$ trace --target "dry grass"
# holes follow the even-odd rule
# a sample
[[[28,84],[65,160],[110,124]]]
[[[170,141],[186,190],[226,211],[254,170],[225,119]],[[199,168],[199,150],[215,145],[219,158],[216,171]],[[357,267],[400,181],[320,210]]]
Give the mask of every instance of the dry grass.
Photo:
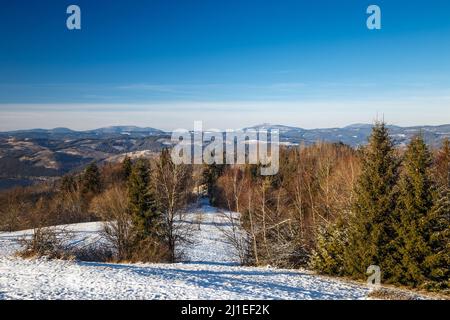
[[[427,299],[436,300],[446,300],[450,299],[450,297],[445,295],[435,293],[416,291],[409,290],[405,289],[405,290],[397,288],[386,287],[382,287],[371,291],[367,296],[372,299],[385,300],[429,300]]]

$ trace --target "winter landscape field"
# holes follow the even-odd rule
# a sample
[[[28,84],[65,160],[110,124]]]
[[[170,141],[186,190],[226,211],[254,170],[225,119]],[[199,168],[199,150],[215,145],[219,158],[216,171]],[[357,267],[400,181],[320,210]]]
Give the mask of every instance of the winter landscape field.
[[[228,299],[365,299],[370,289],[364,284],[351,283],[318,276],[307,271],[278,269],[274,268],[240,267],[233,247],[225,242],[222,229],[225,221],[222,213],[204,202],[192,215],[197,214],[199,210],[204,217],[195,235],[195,243],[185,249],[188,262],[172,264],[116,264],[40,259],[25,260],[13,255],[19,247],[17,240],[33,231],[0,233],[0,299]],[[94,244],[101,240],[101,223],[83,223],[74,225],[69,225],[65,228],[73,232],[73,241],[80,246]]]

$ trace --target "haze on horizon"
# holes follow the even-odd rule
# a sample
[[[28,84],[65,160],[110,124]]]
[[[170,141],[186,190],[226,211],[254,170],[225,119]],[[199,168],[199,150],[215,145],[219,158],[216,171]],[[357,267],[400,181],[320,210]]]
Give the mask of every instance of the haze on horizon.
[[[171,131],[179,128],[192,129],[195,121],[203,121],[204,129],[217,129],[221,130],[242,128],[264,123],[300,127],[306,129],[343,127],[357,123],[371,124],[375,121],[384,119],[388,124],[406,127],[414,126],[450,124],[449,112],[446,105],[436,108],[436,114],[428,110],[425,114],[418,105],[414,108],[412,104],[398,105],[396,109],[386,112],[379,112],[376,106],[365,108],[356,104],[351,109],[349,104],[336,105],[306,104],[291,102],[232,102],[230,103],[202,103],[139,105],[116,104],[106,105],[47,105],[4,105],[5,110],[1,110],[0,131],[8,131],[30,129],[50,129],[62,127],[80,131],[112,126],[126,126],[151,127],[162,130]],[[202,111],[182,112],[183,108]],[[64,108],[64,113],[58,108]]]

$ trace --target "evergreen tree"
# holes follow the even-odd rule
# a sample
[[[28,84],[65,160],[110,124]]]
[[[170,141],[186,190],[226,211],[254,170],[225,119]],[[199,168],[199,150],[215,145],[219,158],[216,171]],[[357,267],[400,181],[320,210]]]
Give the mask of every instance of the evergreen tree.
[[[83,194],[99,194],[101,191],[101,178],[99,169],[95,162],[92,162],[85,170],[85,171],[82,177],[82,190]]]
[[[362,171],[355,189],[355,198],[352,211],[352,216],[349,222],[349,242],[345,254],[345,271],[353,276],[363,277],[369,265],[378,265],[383,271],[387,271],[386,258],[389,254],[389,243],[393,237],[391,216],[395,208],[396,198],[396,185],[398,178],[398,162],[392,142],[385,124],[377,122],[373,128],[369,143],[363,152],[362,163]]]
[[[450,230],[450,185],[446,187],[442,187],[439,192],[436,192],[436,198],[435,203],[427,219],[427,229],[429,230],[427,240],[430,251],[429,255],[425,258],[424,268],[427,272],[428,283],[428,287],[444,290],[448,290],[450,287]]]
[[[316,236],[316,244],[315,248],[312,252],[309,265],[313,269],[323,274],[336,275],[341,276],[345,274],[344,265],[345,265],[344,256],[345,249],[348,244],[347,227],[342,219],[338,219],[336,222],[330,223],[319,227]]]
[[[205,165],[203,169],[203,183],[206,184],[207,189],[207,193],[211,204],[214,205],[216,204],[216,185],[217,179],[221,176],[223,172],[225,167],[223,164],[218,164],[214,163],[209,165]]]
[[[126,181],[128,180],[131,174],[132,170],[132,162],[130,157],[126,156],[125,157],[122,163],[122,168],[123,176]]]
[[[450,139],[445,139],[435,161],[435,167],[436,183],[439,191],[435,193],[434,204],[427,220],[427,227],[429,231],[427,241],[431,251],[425,261],[425,266],[428,272],[427,277],[429,282],[427,286],[434,289],[449,290],[450,286],[450,193]]]
[[[149,161],[143,158],[139,158],[133,166],[128,182],[128,188],[129,210],[133,221],[134,227],[139,239],[144,239],[154,234],[156,229],[158,214],[153,193],[151,189],[150,172],[150,168]]]
[[[424,266],[425,258],[431,253],[427,241],[429,237],[429,229],[427,225],[427,215],[430,211],[433,205],[433,201],[432,184],[430,180],[431,159],[431,155],[422,137],[417,135],[408,146],[403,163],[403,170],[399,184],[399,196],[396,211],[397,220],[395,224],[396,238],[393,242],[396,254],[399,258],[392,274],[392,279],[396,282],[413,286],[420,284],[425,280],[426,272]]]

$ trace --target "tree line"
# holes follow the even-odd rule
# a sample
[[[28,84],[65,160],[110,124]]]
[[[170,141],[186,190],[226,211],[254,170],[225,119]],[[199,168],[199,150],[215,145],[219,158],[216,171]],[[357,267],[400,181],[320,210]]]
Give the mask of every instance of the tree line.
[[[108,164],[100,167],[95,163],[91,163],[79,174],[66,175],[55,184],[20,188],[4,192],[0,196],[0,202],[4,203],[0,217],[0,230],[11,231],[30,228],[41,229],[46,226],[93,221],[105,221],[104,233],[114,248],[114,256],[109,259],[116,261],[173,262],[181,258],[183,253],[179,249],[179,244],[190,241],[190,226],[182,221],[187,205],[193,201],[193,166],[176,165],[172,162],[169,150],[164,148],[161,154],[151,159],[141,158],[133,160],[126,155],[122,163]]]
[[[405,148],[395,146],[384,123],[376,123],[367,145],[356,150],[342,144],[318,143],[313,145],[280,150],[280,171],[278,175],[267,177],[259,176],[257,165],[235,166],[211,165],[204,169],[204,178],[210,198],[214,205],[240,212],[240,222],[246,231],[246,244],[239,247],[246,263],[260,265],[270,264],[285,267],[309,267],[321,273],[363,279],[367,279],[366,270],[371,265],[379,265],[384,282],[424,288],[449,290],[450,241],[450,142],[445,140],[440,150],[430,150],[419,133]]]

